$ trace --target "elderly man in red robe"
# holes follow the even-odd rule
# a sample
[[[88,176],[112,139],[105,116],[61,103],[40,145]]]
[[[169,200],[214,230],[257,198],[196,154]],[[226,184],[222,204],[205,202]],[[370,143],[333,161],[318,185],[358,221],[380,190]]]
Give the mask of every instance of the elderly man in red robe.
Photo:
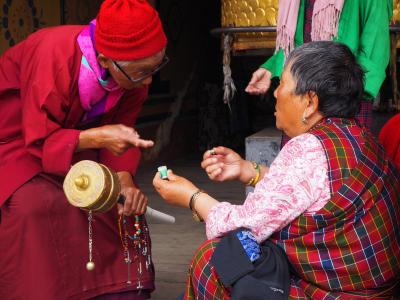
[[[96,19],[87,26],[62,26],[40,30],[7,51],[0,57],[0,254],[0,299],[135,299],[147,299],[154,288],[154,273],[149,249],[132,253],[132,243],[124,242],[118,226],[119,215],[131,216],[127,222],[144,213],[147,205],[147,198],[135,185],[133,180],[140,158],[139,147],[151,147],[154,142],[141,139],[132,127],[146,98],[153,74],[163,67],[168,60],[165,54],[166,38],[157,12],[145,0],[105,0]],[[71,165],[82,159],[96,160],[118,172],[126,202],[107,213],[93,217],[93,260],[97,265],[91,273],[85,267],[88,257],[88,213],[69,205],[63,193],[61,184]],[[144,218],[140,216],[141,238],[150,247],[150,240]],[[129,252],[131,262],[129,272],[126,263]]]

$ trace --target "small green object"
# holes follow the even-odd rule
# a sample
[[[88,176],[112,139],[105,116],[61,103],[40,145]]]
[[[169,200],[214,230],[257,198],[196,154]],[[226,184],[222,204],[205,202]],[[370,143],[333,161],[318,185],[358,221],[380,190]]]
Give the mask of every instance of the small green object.
[[[161,166],[159,167],[158,168],[159,173],[160,171],[160,175],[161,179],[166,180],[168,180],[167,170],[168,170],[166,166]]]

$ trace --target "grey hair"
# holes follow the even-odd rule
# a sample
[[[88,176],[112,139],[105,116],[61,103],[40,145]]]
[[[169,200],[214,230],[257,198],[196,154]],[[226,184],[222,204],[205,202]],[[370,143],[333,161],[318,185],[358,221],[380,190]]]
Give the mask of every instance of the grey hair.
[[[294,93],[297,95],[303,95],[309,92],[315,92],[319,100],[319,105],[318,109],[327,117],[342,117],[347,118],[354,117],[359,112],[361,101],[364,96],[364,72],[361,66],[358,64],[354,55],[346,45],[340,43],[329,41],[319,41],[308,43],[294,49],[287,59],[286,66],[290,66],[290,72],[296,82],[296,87]]]

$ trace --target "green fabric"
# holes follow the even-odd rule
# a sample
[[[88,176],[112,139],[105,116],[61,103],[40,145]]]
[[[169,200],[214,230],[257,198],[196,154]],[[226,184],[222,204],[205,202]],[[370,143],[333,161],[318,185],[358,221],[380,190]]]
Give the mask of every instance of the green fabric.
[[[372,99],[376,97],[378,93],[382,83],[386,76],[385,70],[389,62],[390,51],[389,23],[393,10],[393,0],[345,0],[339,21],[338,36],[335,40],[345,44],[351,49],[366,72],[365,83],[365,90],[367,99]],[[279,50],[264,63],[261,67],[265,68],[271,71],[273,77],[280,77],[284,66],[284,58],[283,51]],[[303,45],[304,12],[305,6],[305,0],[301,0],[297,25],[295,36],[295,46]]]

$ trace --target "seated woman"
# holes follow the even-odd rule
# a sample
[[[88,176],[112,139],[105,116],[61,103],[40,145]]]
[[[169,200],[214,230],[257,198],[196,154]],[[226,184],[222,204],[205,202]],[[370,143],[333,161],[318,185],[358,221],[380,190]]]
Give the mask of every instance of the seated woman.
[[[154,178],[153,184],[162,197],[170,204],[186,207],[190,205],[194,213],[206,221],[207,242],[203,244],[195,255],[190,269],[185,299],[230,299],[232,289],[222,285],[218,275],[210,261],[219,238],[238,228],[245,228],[251,231],[258,243],[269,241],[283,249],[292,268],[290,282],[290,299],[392,299],[400,274],[400,178],[396,169],[374,137],[366,130],[358,125],[354,118],[359,109],[363,93],[364,73],[347,46],[338,43],[325,41],[308,43],[294,50],[288,58],[279,86],[275,92],[276,102],[276,126],[292,138],[283,148],[270,167],[260,167],[242,159],[232,150],[219,146],[204,154],[202,166],[211,179],[218,181],[238,179],[244,183],[256,183],[254,192],[248,195],[243,205],[235,205],[225,202],[219,202],[204,192],[200,192],[193,183],[169,171],[169,181],[161,180],[158,173]]]

